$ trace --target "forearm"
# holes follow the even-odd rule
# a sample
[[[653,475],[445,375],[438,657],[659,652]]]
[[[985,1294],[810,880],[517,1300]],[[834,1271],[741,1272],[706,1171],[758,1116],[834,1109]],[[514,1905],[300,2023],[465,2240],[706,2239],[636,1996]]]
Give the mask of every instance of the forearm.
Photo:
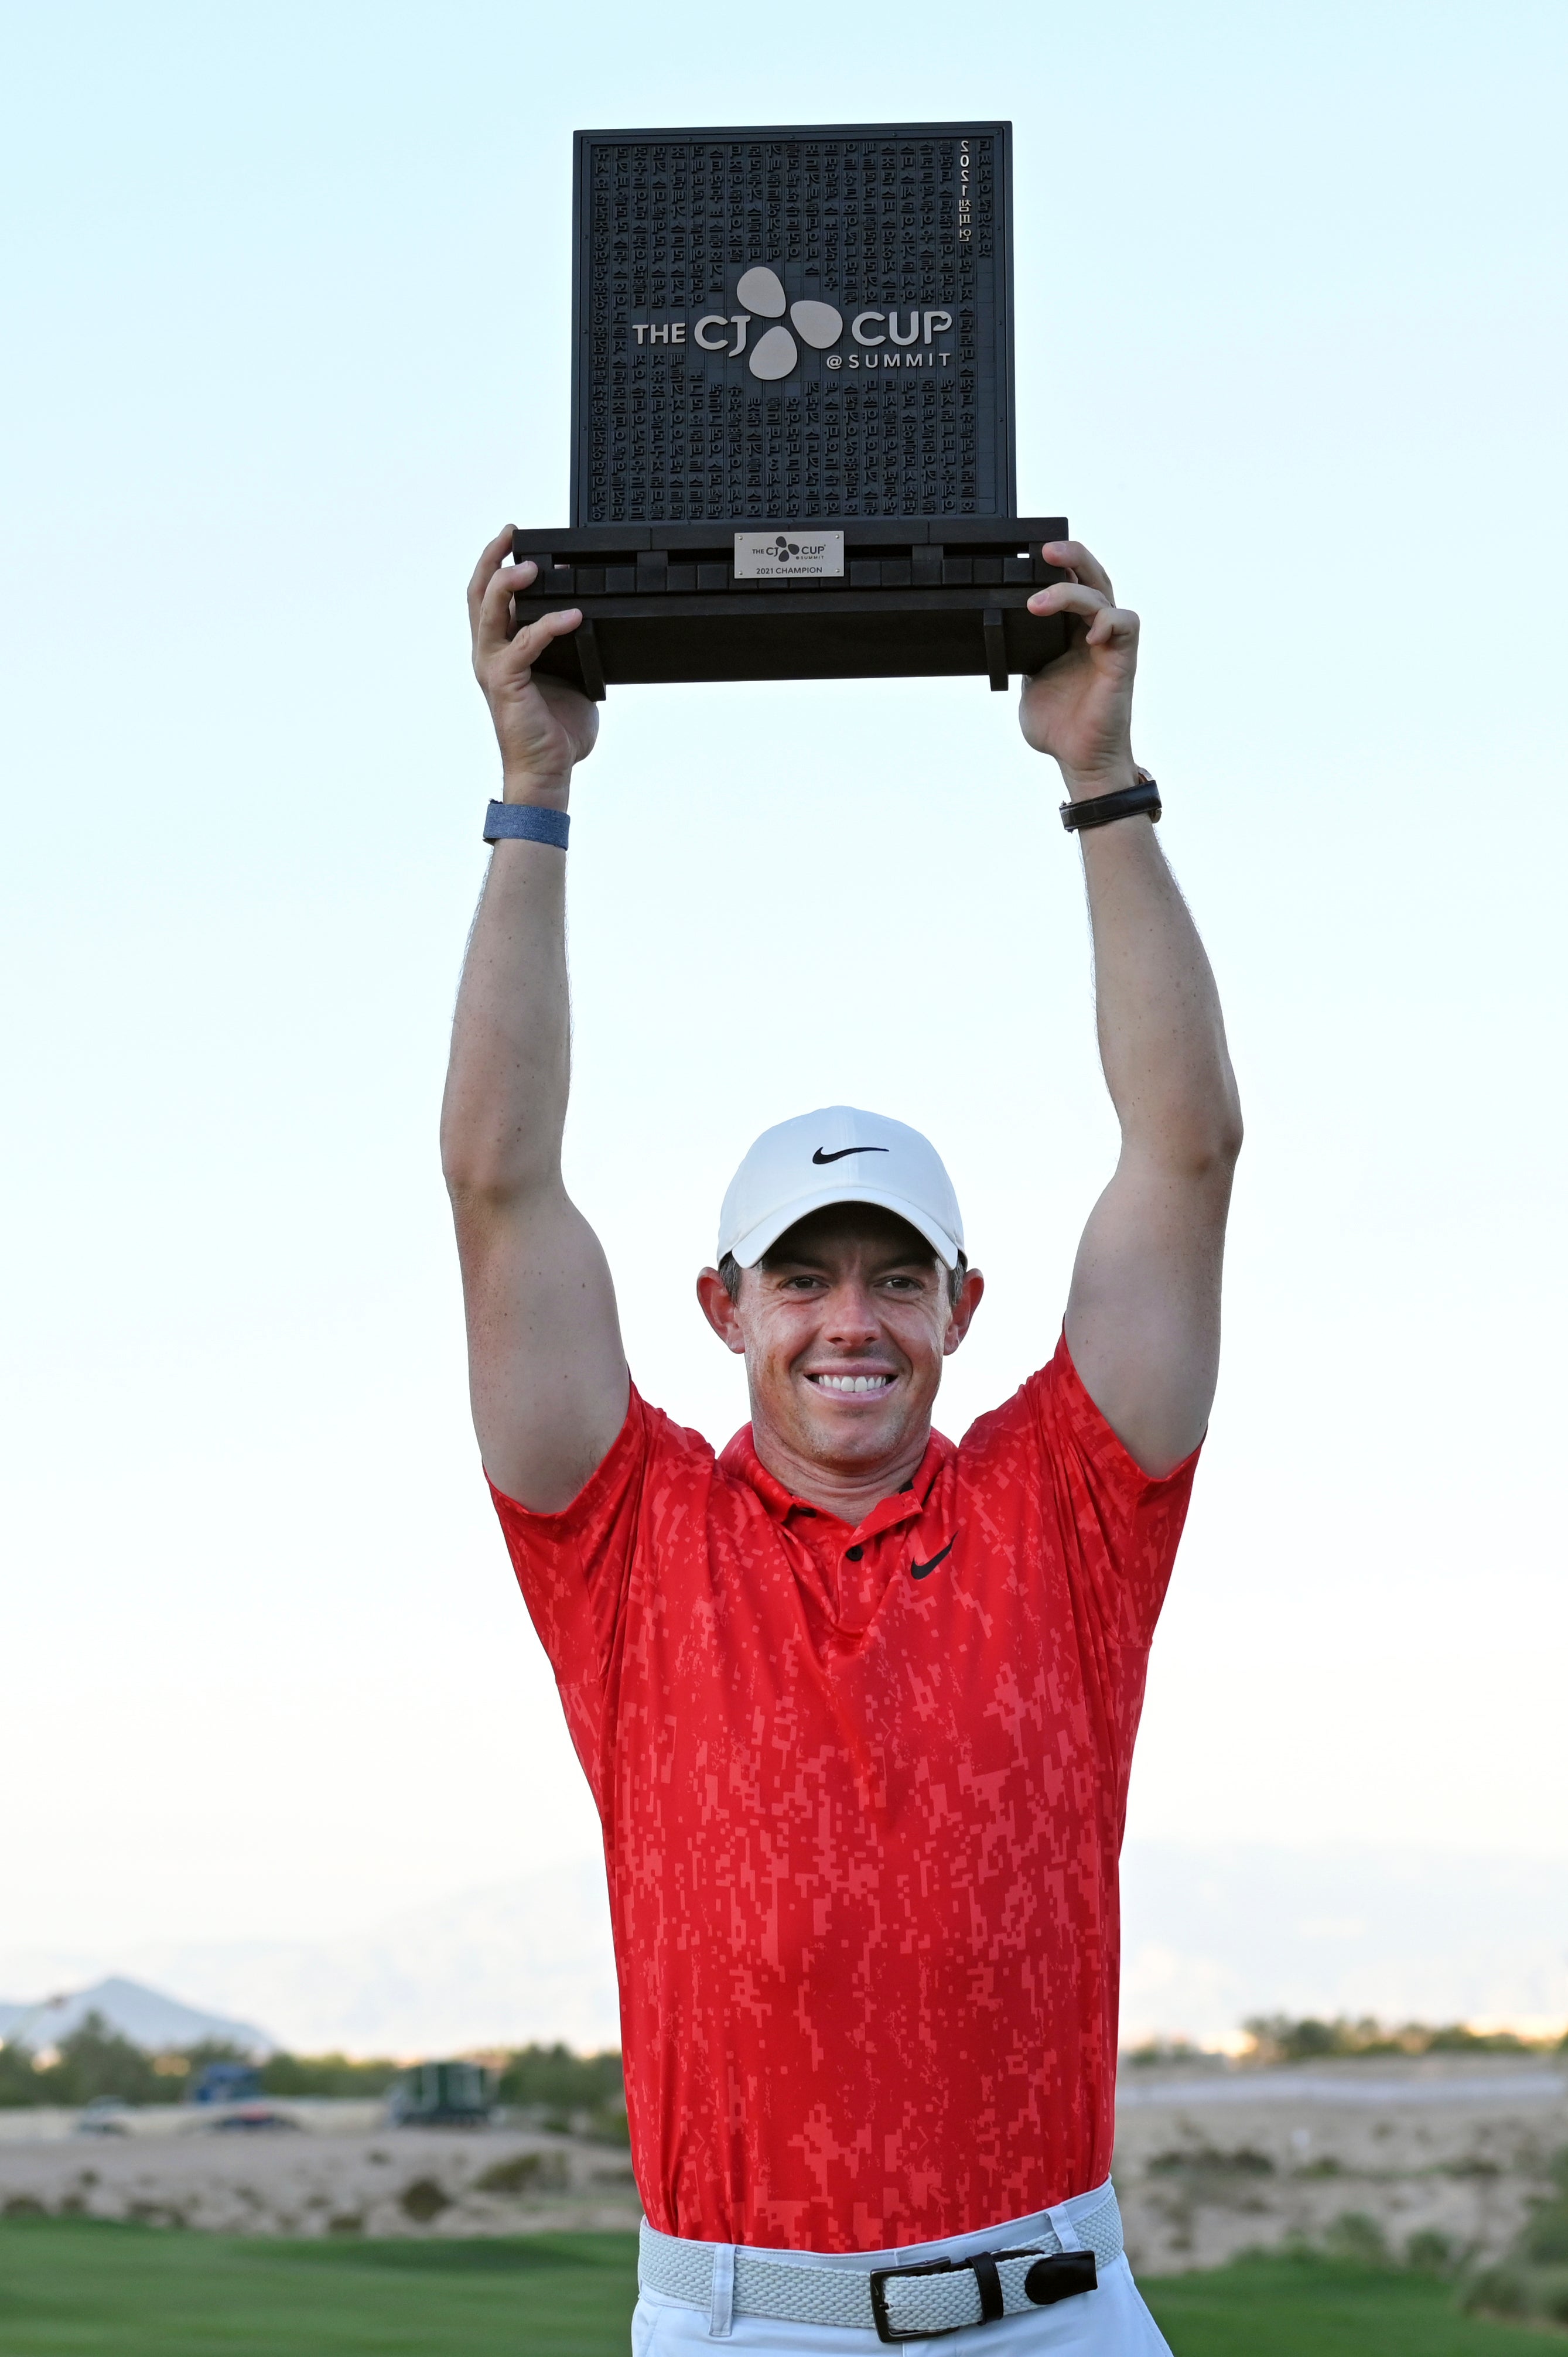
[[[1234,1158],[1241,1135],[1240,1107],[1214,977],[1197,933],[1148,818],[1135,817],[1080,832],[1091,920],[1099,1041],[1105,1078],[1122,1128],[1124,1149],[1175,1170],[1197,1174]]]
[[[442,1165],[454,1197],[512,1202],[558,1185],[569,1080],[569,1006],[564,940],[564,854],[551,845],[505,839],[496,845],[470,939],[458,995],[442,1121]]]

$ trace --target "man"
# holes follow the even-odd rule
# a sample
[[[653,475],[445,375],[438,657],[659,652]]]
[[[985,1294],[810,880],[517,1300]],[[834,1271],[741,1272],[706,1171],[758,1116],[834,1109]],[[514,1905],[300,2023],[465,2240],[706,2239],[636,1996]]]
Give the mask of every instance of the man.
[[[1086,1225],[1055,1357],[956,1448],[930,1428],[943,1359],[961,1345],[983,1295],[945,1169],[923,1136],[846,1106],[787,1121],[755,1143],[730,1189],[698,1298],[719,1340],[746,1360],[753,1421],[719,1456],[643,1402],[629,1382],[604,1254],[564,1189],[559,1155],[569,1086],[564,820],[574,769],[594,745],[594,706],[530,664],[575,610],[513,630],[506,533],[485,551],[469,589],[475,664],[500,742],[504,797],[459,996],[442,1137],[467,1295],[474,1419],[502,1527],[602,1818],[619,1975],[632,2151],[647,2219],[634,2348],[671,2352],[725,2338],[752,2352],[845,2352],[956,2330],[992,2347],[1130,2352],[1165,2347],[1129,2276],[1110,2178],[1118,1970],[1117,1857],[1147,1654],[1217,1379],[1222,1240],[1240,1120],[1211,972],[1153,833],[1158,801],[1131,754],[1137,619],[1078,543],[1045,547],[1069,577],[1029,601],[1069,619],[1070,649],[1023,689],[1023,734],[1060,766],[1089,881],[1101,1059],[1122,1132],[1119,1164]]]

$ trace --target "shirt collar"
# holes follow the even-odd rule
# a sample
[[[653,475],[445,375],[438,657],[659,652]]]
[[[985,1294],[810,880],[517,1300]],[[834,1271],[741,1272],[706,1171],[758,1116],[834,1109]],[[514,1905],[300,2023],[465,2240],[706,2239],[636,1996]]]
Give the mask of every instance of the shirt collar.
[[[754,1491],[773,1520],[784,1525],[792,1514],[832,1522],[835,1517],[795,1495],[765,1467],[756,1450],[750,1424],[737,1431],[723,1450],[718,1461],[727,1473],[746,1482]],[[923,1512],[930,1491],[945,1465],[957,1454],[953,1442],[933,1430],[915,1477],[908,1485],[878,1501],[858,1525],[854,1535],[871,1537],[917,1517]]]

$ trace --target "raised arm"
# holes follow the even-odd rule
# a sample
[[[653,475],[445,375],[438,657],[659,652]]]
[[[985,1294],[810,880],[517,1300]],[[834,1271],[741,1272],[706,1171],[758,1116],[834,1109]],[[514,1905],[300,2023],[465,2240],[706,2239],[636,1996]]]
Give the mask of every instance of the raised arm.
[[[1067,1310],[1067,1342],[1089,1393],[1141,1467],[1158,1477],[1182,1460],[1204,1436],[1218,1374],[1223,1242],[1233,1169],[1241,1141],[1240,1114],[1214,979],[1196,929],[1146,815],[1080,831],[1091,920],[1100,1051],[1122,1137],[1116,1172],[1090,1214],[1079,1249]],[[1080,544],[1048,544],[1044,554],[1076,576],[1031,597],[1033,610],[1073,617],[1070,650],[1025,685],[1020,718],[1027,742],[1057,759],[1071,802],[1121,791],[1137,781],[1129,733],[1139,619],[1115,604],[1110,577]]]
[[[466,1301],[472,1407],[484,1465],[498,1489],[538,1512],[568,1504],[610,1448],[627,1411],[628,1378],[611,1278],[598,1239],[564,1191],[560,1157],[569,1085],[569,1007],[564,942],[564,853],[551,845],[516,838],[497,843],[471,933],[457,1002],[441,1127],[442,1161],[454,1211]],[[467,591],[476,673],[489,706],[501,753],[504,801],[565,810],[574,766],[592,750],[597,722],[593,705],[573,688],[530,669],[542,647],[581,619],[572,608],[514,633],[510,598],[534,573],[503,565],[510,531],[486,548]]]

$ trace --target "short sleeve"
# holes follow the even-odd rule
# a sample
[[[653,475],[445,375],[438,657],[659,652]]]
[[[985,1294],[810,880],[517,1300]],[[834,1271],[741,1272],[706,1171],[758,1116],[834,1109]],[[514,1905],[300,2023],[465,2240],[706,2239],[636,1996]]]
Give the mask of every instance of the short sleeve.
[[[961,1454],[984,1480],[1015,1496],[1015,1508],[1041,1518],[1047,1528],[1047,1555],[1061,1563],[1076,1602],[1103,1644],[1146,1653],[1165,1593],[1186,1516],[1198,1450],[1161,1480],[1152,1479],[1137,1465],[1089,1394],[1073,1362],[1064,1334],[1051,1361],[1026,1382],[1011,1400],[971,1427]]]
[[[535,1512],[489,1485],[525,1605],[555,1674],[575,1749],[598,1798],[604,1690],[639,1559],[644,1550],[653,1501],[700,1459],[711,1474],[713,1454],[708,1442],[649,1405],[632,1384],[624,1423],[611,1448],[570,1505],[554,1513]]]
[[[1064,1331],[1052,1360],[1024,1385],[1050,1471],[1065,1553],[1094,1593],[1106,1637],[1146,1651],[1162,1608],[1187,1511],[1200,1448],[1157,1480],[1138,1466],[1090,1395],[1073,1361]]]

